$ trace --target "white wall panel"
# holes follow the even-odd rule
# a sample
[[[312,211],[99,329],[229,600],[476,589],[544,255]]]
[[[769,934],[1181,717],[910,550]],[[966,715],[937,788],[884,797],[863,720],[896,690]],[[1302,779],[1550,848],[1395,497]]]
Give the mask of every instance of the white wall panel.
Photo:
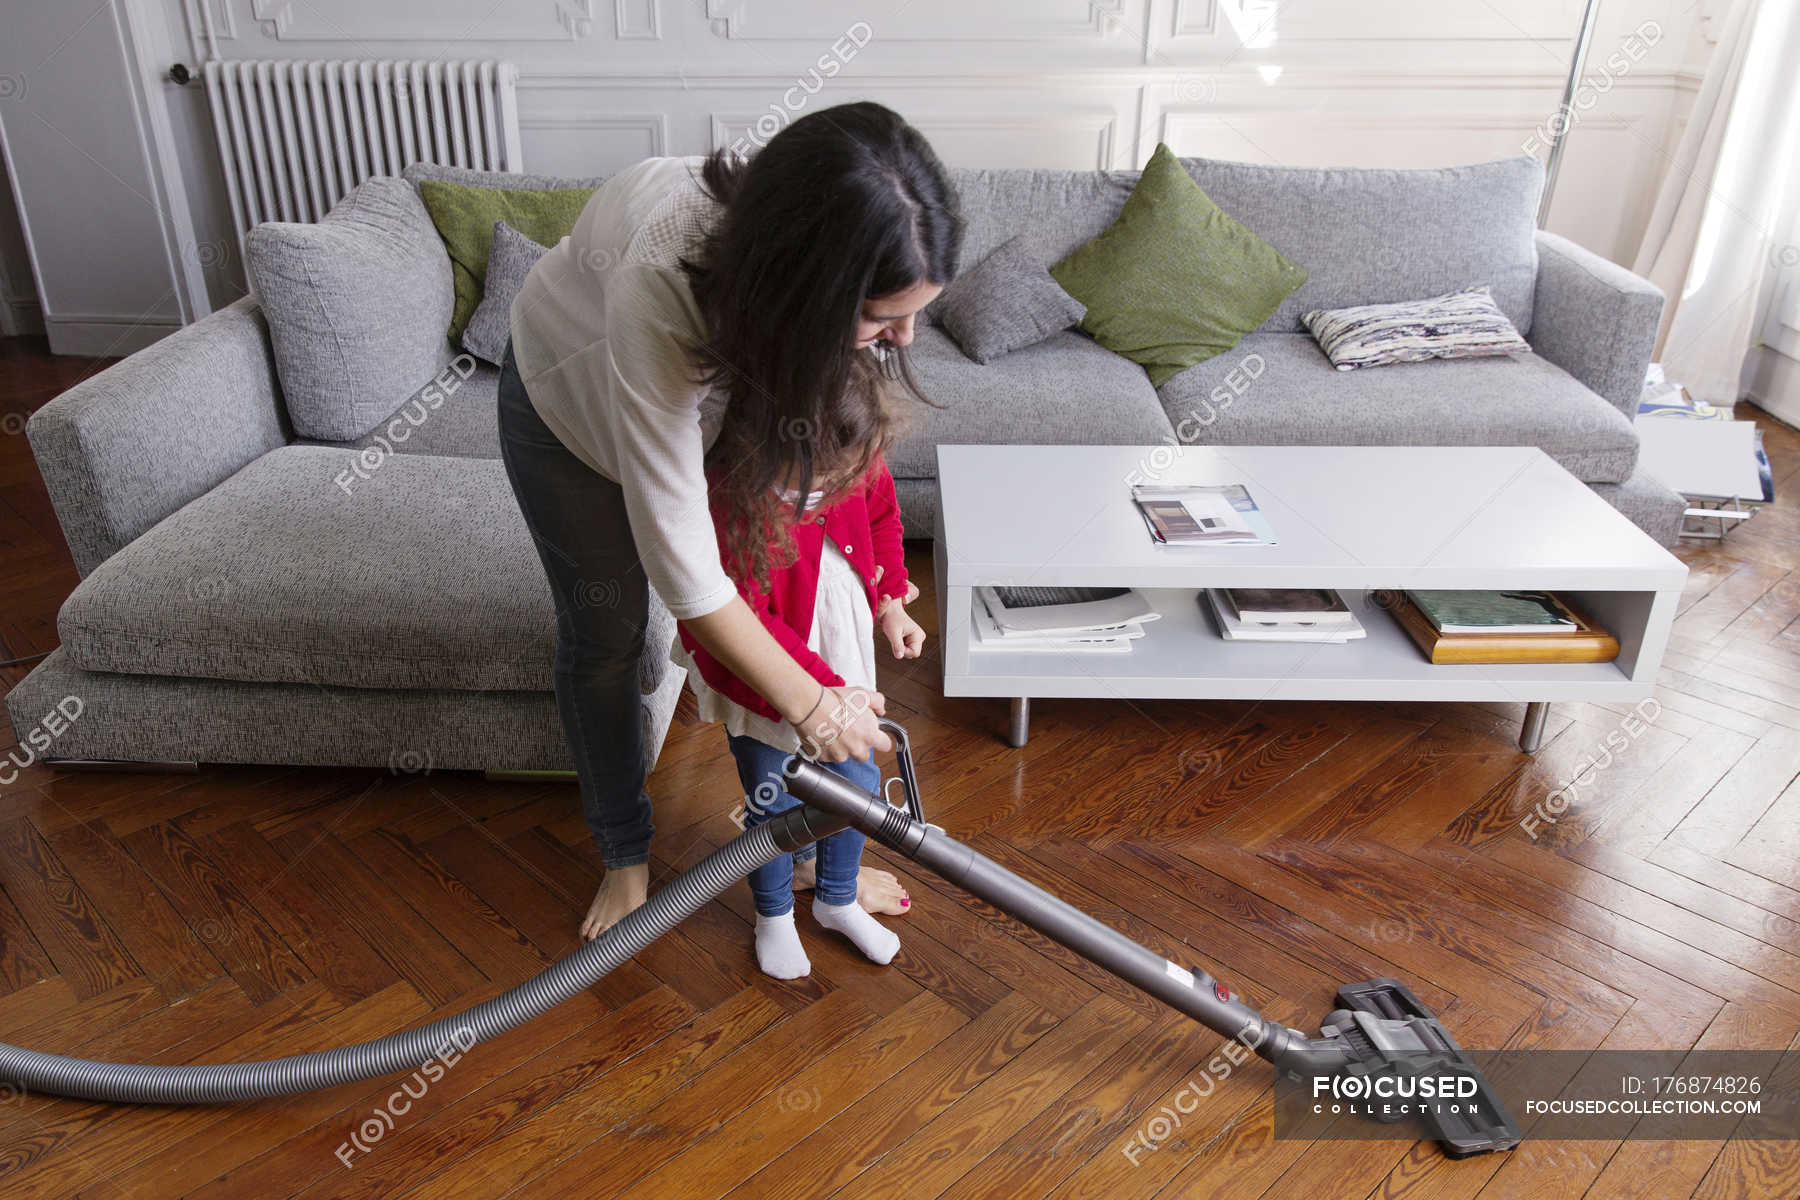
[[[853,99],[876,99],[908,115],[952,165],[1139,168],[1161,139],[1179,152],[1308,165],[1433,166],[1518,154],[1556,107],[1584,0],[916,0],[878,7],[863,0],[268,0],[147,0],[189,25],[196,54],[204,49],[197,13],[210,13],[220,55],[237,58],[509,58],[521,66],[520,121],[530,170],[577,175],[611,171],[650,154],[694,154],[747,137],[765,139],[799,114]],[[1606,0],[1588,71],[1597,94],[1573,130],[1551,226],[1615,258],[1629,259],[1709,47],[1703,23],[1724,0]],[[1606,57],[1649,26],[1659,35],[1622,75],[1606,70]],[[201,172],[211,133],[181,104]]]
[[[1116,160],[1117,132],[1122,123],[1121,113],[1104,111],[1048,113],[982,114],[959,110],[933,110],[920,104],[902,108],[945,162],[960,165],[1002,167],[1050,167],[1109,170],[1127,165]],[[712,120],[712,140],[707,148],[752,142],[757,113],[714,113]]]
[[[596,111],[590,106],[573,106],[558,110],[535,109],[520,119],[520,132],[527,162],[535,171],[554,163],[627,163],[670,154],[669,121],[665,112],[616,113]],[[559,173],[582,174],[591,172],[573,169]]]
[[[493,0],[431,0],[427,3],[370,2],[366,0],[251,0],[251,12],[265,39],[337,44],[371,41],[420,41],[567,40],[586,37],[595,31],[598,0],[508,0],[497,5]],[[632,18],[642,23],[641,11]],[[621,4],[621,8],[644,6]]]
[[[836,37],[849,22],[868,21],[885,39],[950,43],[989,41],[1023,42],[1052,37],[1091,41],[1105,37],[1123,22],[1137,20],[1146,0],[980,0],[911,0],[904,4],[882,6],[829,0],[812,3],[772,0],[706,0],[706,15],[715,34],[729,38],[817,42]]]

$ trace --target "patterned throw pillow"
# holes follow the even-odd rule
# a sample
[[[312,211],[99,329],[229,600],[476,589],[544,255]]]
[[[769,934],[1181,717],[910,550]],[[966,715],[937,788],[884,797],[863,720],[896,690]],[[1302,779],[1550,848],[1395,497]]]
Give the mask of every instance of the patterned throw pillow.
[[[1337,370],[1432,359],[1501,355],[1530,352],[1531,347],[1495,303],[1487,285],[1427,299],[1306,312],[1302,319]]]
[[[510,316],[512,305],[532,268],[549,249],[501,221],[495,221],[482,300],[471,315],[461,337],[462,346],[476,356],[496,365],[501,361],[510,332]]]
[[[955,278],[937,298],[937,321],[971,359],[984,365],[1004,355],[1038,343],[1084,319],[1087,307],[1067,293],[1048,272],[1047,266],[1031,253],[1029,235],[1021,233],[1000,246],[971,270]]]

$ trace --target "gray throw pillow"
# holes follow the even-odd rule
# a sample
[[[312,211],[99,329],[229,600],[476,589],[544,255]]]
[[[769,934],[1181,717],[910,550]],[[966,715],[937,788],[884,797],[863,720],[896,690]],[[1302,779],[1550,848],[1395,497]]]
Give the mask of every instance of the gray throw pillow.
[[[1428,299],[1305,312],[1302,319],[1334,366],[1340,371],[1397,363],[1530,352],[1531,347],[1496,304],[1486,284]]]
[[[1038,343],[1084,319],[1087,307],[1063,290],[1032,250],[1029,234],[1019,234],[996,249],[976,266],[953,280],[932,304],[934,319],[975,362],[986,364],[1010,352]]]
[[[461,346],[476,356],[497,365],[501,362],[510,333],[510,311],[528,273],[549,248],[524,235],[504,221],[495,221],[493,228],[482,301],[473,312],[462,334]]]
[[[389,177],[374,177],[355,188],[317,223],[266,222],[253,228],[245,238],[246,271],[266,317],[280,386],[296,434],[321,441],[350,441],[365,435],[443,368],[455,351],[445,334],[454,301],[450,257],[412,183]]]

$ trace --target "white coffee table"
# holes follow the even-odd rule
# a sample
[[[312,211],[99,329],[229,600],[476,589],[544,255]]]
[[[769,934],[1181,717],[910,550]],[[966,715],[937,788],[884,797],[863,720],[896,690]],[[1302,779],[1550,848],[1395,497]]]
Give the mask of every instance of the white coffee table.
[[[1528,704],[1520,746],[1535,751],[1549,701],[1636,700],[1650,695],[1687,572],[1683,564],[1536,447],[1205,447],[1193,446],[945,445],[938,448],[939,526],[934,552],[946,695],[1011,697],[1010,743],[1025,744],[1030,697],[1200,698],[1338,700],[1522,701]],[[1553,589],[1569,595],[1621,642],[1613,662],[1528,665],[1433,665],[1368,593],[1390,588]],[[973,588],[991,584],[1137,587],[1162,612],[1128,654],[1001,652],[970,649]],[[1341,645],[1225,642],[1198,606],[1194,592],[1207,586],[1336,587],[1368,631],[1366,638]],[[1154,546],[1129,497],[1129,484],[1136,481],[1246,484],[1270,521],[1279,545],[1182,549]]]

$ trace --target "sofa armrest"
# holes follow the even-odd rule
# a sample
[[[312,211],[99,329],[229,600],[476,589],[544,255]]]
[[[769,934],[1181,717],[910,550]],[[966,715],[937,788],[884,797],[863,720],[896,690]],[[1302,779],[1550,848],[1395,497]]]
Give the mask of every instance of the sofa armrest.
[[[77,384],[38,410],[27,423],[27,436],[77,567],[82,576],[172,512],[205,493],[246,464],[290,440],[265,321],[253,294],[176,332]]]
[[[1654,348],[1665,296],[1657,286],[1609,260],[1565,238],[1540,230],[1536,235],[1539,264],[1532,321],[1527,339],[1537,354],[1560,367],[1631,418],[1635,416]]]

